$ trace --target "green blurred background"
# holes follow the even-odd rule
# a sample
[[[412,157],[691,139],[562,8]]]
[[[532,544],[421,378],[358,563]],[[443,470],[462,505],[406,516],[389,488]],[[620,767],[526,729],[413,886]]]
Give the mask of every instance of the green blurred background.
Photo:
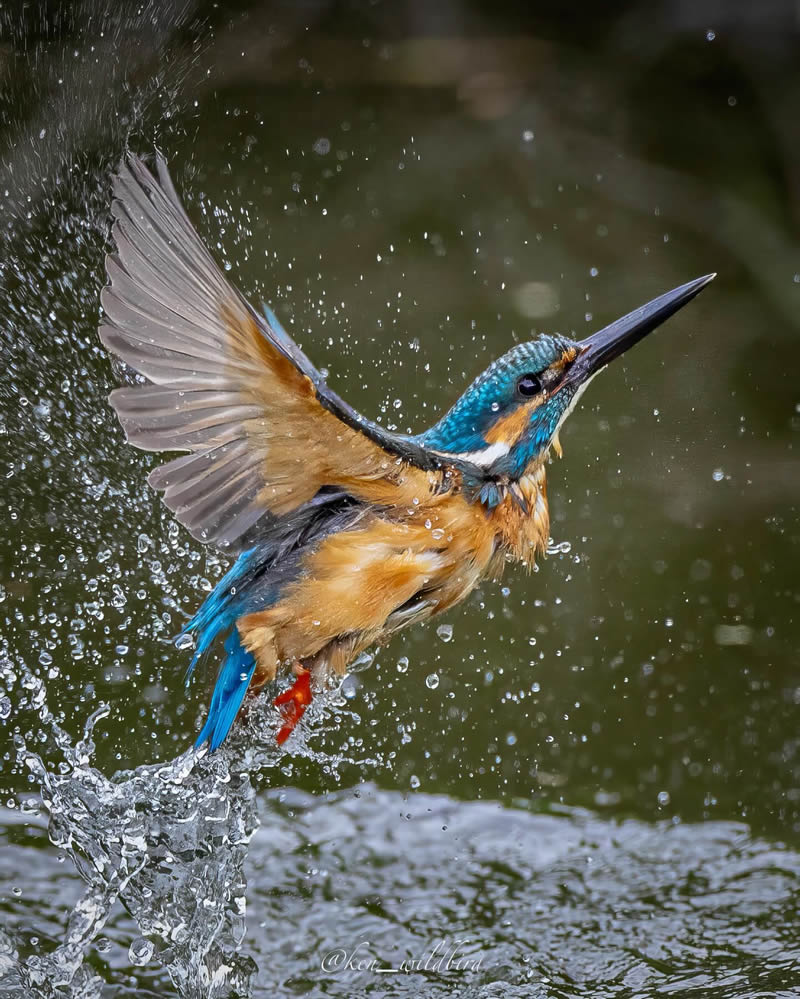
[[[541,330],[583,336],[676,284],[713,270],[719,277],[699,299],[595,382],[561,434],[566,456],[549,470],[553,540],[563,545],[529,577],[514,567],[438,623],[403,633],[348,683],[352,716],[322,744],[373,764],[341,763],[336,776],[305,755],[286,770],[287,783],[313,794],[372,780],[378,790],[496,800],[523,808],[586,807],[605,821],[746,822],[751,834],[795,848],[800,830],[798,517],[800,402],[800,21],[793,3],[548,3],[408,2],[198,3],[0,5],[0,160],[3,532],[0,536],[0,617],[5,660],[34,666],[72,733],[101,700],[113,704],[111,719],[99,727],[96,764],[106,772],[174,756],[192,741],[209,694],[208,677],[182,689],[187,657],[168,641],[226,566],[171,523],[144,479],[155,460],[126,446],[104,398],[119,378],[95,339],[109,222],[110,173],[126,145],[143,154],[160,147],[199,229],[249,298],[268,302],[340,393],[362,411],[404,431],[427,427],[493,357]],[[36,734],[36,709],[12,683],[4,701],[2,799],[13,807],[32,789],[14,763],[10,736]]]

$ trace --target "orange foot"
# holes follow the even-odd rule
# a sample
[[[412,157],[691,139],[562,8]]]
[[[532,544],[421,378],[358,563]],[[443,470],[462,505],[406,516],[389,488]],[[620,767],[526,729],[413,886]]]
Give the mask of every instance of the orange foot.
[[[280,745],[286,741],[303,715],[312,698],[310,682],[311,676],[310,671],[298,663],[294,663],[293,670],[296,678],[292,686],[278,696],[273,702],[275,706],[279,707],[284,720],[284,724],[277,734],[276,741]]]

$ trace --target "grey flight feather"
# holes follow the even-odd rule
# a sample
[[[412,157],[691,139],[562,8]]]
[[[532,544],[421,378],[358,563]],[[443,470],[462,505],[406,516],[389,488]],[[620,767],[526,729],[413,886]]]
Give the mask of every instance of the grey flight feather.
[[[229,283],[198,236],[181,203],[161,155],[156,158],[157,180],[138,157],[130,154],[121,165],[113,183],[112,234],[116,249],[106,261],[109,282],[100,296],[105,316],[98,333],[105,346],[147,379],[148,384],[119,388],[109,395],[129,442],[142,449],[191,452],[154,469],[149,478],[150,485],[162,491],[165,503],[196,538],[223,546],[234,545],[263,518],[264,527],[276,520],[258,501],[268,457],[262,443],[247,434],[244,423],[264,416],[257,400],[250,391],[258,374],[246,360],[233,355],[227,343],[224,309],[232,307],[251,318],[267,341],[313,382],[318,402],[349,426],[358,430],[389,453],[425,469],[439,467],[442,459],[415,440],[390,433],[360,415],[326,385],[322,376],[298,346],[282,331],[274,330]]]

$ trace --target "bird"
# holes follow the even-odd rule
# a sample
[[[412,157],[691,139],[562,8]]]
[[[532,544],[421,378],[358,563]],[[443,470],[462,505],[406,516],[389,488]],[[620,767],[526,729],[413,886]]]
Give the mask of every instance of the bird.
[[[546,471],[552,452],[561,455],[560,429],[594,376],[693,299],[716,275],[708,274],[673,289],[582,340],[551,332],[515,345],[484,369],[436,423],[417,435],[394,433],[361,415],[336,393],[267,305],[258,310],[235,288],[204,244],[181,203],[162,153],[156,152],[153,172],[138,155],[127,151],[112,180],[112,250],[107,256],[99,337],[105,348],[140,377],[110,392],[109,399],[129,443],[146,451],[180,453],[150,471],[148,480],[181,525],[196,539],[228,555],[234,562],[183,629],[181,640],[195,645],[185,682],[218,640],[223,649],[208,711],[194,747],[215,752],[256,693],[277,679],[291,682],[275,699],[278,745],[289,739],[313,697],[369,648],[381,646],[401,629],[427,621],[457,605],[483,580],[498,578],[509,560],[531,569],[550,539]]]

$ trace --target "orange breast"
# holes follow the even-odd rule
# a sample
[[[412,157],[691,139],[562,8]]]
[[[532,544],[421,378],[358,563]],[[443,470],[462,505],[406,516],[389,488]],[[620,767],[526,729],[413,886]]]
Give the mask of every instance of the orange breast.
[[[400,626],[438,614],[462,600],[486,576],[501,573],[507,552],[529,565],[547,541],[547,518],[543,469],[522,486],[531,512],[527,517],[509,496],[489,515],[481,505],[467,502],[459,491],[409,498],[409,505],[385,511],[369,510],[353,528],[330,536],[306,556],[300,577],[287,587],[281,600],[266,610],[240,619],[238,626],[245,645],[257,656],[259,682],[273,678],[278,665],[296,660],[315,662],[343,672],[349,660],[364,649],[385,640]]]
[[[491,518],[501,544],[514,559],[521,562],[529,569],[534,566],[537,556],[545,552],[549,537],[549,512],[546,494],[546,480],[545,465],[541,463],[530,470],[518,483],[518,489],[524,501],[524,510],[509,492],[492,513]]]

